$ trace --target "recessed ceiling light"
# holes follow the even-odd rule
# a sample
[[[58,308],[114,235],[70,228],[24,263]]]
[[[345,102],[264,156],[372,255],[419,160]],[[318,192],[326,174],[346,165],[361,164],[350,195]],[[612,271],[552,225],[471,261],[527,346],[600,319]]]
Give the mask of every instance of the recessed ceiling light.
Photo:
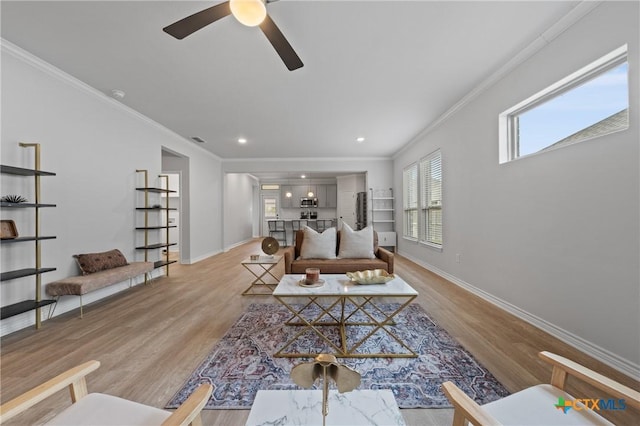
[[[360,143],[364,142],[365,138],[363,137],[359,137],[355,140],[359,143]]]
[[[238,141],[238,143],[243,144],[245,144],[247,141],[247,139],[243,138],[239,138]]]
[[[300,176],[302,179],[306,178],[306,174],[305,176],[304,174]]]

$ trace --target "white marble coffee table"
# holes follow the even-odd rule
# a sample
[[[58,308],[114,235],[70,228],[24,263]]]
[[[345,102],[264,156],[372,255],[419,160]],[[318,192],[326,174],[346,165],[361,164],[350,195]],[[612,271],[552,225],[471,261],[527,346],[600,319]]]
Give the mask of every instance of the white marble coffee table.
[[[396,274],[394,279],[384,284],[359,285],[353,282],[344,274],[322,274],[323,285],[319,287],[303,287],[297,283],[305,276],[298,274],[288,274],[283,276],[273,292],[273,296],[292,313],[292,318],[285,324],[289,326],[297,326],[300,330],[273,356],[280,357],[304,357],[313,358],[318,354],[297,352],[291,349],[299,338],[309,332],[314,333],[326,342],[335,357],[369,358],[374,357],[417,357],[417,353],[411,348],[396,334],[390,326],[394,325],[394,318],[417,297],[418,292]],[[384,333],[393,339],[400,350],[375,353],[361,351],[365,342],[375,338],[376,333]],[[331,340],[329,327],[339,327],[340,343]],[[367,330],[355,337],[357,333],[351,333],[354,327],[366,327],[360,330]],[[381,302],[401,302],[395,305],[386,305]]]
[[[322,425],[322,390],[260,390],[257,394],[251,409],[246,425],[250,426],[267,425]],[[328,413],[326,420],[326,426],[342,425],[347,426],[370,425],[406,425],[392,392],[388,390],[357,390],[341,394],[332,389],[329,394]]]

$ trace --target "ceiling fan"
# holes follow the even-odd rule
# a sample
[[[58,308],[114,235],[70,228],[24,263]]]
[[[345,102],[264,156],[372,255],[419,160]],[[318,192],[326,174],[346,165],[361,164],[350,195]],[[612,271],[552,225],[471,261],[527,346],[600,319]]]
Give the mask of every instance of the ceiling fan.
[[[231,14],[241,23],[248,26],[259,26],[287,67],[291,71],[301,68],[303,64],[298,56],[275,23],[266,12],[266,4],[278,0],[229,0],[203,10],[180,20],[164,28],[163,31],[178,39],[182,39],[208,25]]]

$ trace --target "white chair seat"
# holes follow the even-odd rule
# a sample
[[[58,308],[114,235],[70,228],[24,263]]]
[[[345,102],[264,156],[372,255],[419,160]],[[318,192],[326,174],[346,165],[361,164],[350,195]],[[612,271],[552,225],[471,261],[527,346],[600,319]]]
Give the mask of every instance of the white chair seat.
[[[562,410],[555,407],[560,397],[566,400],[574,400],[575,398],[567,393],[548,384],[542,384],[528,388],[504,398],[481,406],[504,425],[535,426],[576,425],[613,425],[595,412],[582,405],[582,410],[569,409],[566,414]]]
[[[45,425],[52,426],[89,425],[96,426],[114,426],[159,425],[170,416],[170,412],[113,396],[97,393],[90,393],[67,408]]]

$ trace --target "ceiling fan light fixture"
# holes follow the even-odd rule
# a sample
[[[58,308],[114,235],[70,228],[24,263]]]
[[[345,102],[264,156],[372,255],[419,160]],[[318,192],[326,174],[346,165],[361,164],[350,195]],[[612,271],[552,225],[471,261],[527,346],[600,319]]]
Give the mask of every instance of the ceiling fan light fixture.
[[[265,3],[261,0],[230,0],[229,5],[233,15],[241,24],[252,27],[256,26],[263,22],[266,16],[266,8]]]

